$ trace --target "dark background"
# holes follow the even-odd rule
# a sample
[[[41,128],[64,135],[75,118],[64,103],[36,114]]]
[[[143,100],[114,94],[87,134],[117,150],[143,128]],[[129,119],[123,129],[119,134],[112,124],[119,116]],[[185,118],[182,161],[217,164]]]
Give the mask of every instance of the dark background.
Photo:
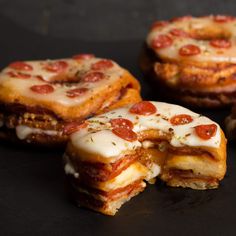
[[[197,191],[169,188],[160,183],[148,187],[145,192],[125,204],[115,217],[108,217],[83,209],[79,209],[70,202],[63,186],[63,172],[61,162],[62,151],[58,150],[42,150],[17,146],[13,144],[0,143],[0,235],[125,235],[235,235],[236,215],[236,176],[235,143],[228,144],[228,172],[219,189],[207,191]],[[142,94],[145,99],[156,99],[155,88],[150,87],[138,68],[138,58],[142,44],[151,23],[158,19],[168,19],[173,17],[191,14],[196,16],[220,13],[235,15],[236,1],[232,0],[197,0],[155,0],[93,0],[82,1],[70,0],[59,1],[47,0],[36,1],[30,0],[0,0],[0,68],[4,67],[11,61],[18,60],[56,58],[65,57],[84,52],[94,53],[98,56],[112,58],[132,72],[142,82]],[[223,126],[224,117],[229,113],[229,108],[221,110],[211,111],[200,111],[218,122]]]
[[[56,1],[58,0],[43,0],[39,1],[29,0],[0,0],[0,9],[1,15],[10,19],[17,25],[41,35],[62,38],[69,38],[88,41],[109,41],[132,40],[142,40],[146,35],[148,26],[156,19],[168,19],[173,17],[191,14],[196,16],[221,13],[225,13],[235,15],[236,1],[232,0],[149,0],[145,1],[139,0],[88,0],[84,1],[72,0]]]

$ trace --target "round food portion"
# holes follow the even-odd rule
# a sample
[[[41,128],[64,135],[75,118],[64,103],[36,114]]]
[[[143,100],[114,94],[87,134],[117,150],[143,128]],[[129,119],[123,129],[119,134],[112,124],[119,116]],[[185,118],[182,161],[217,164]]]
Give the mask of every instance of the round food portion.
[[[2,136],[9,136],[8,133],[22,140],[29,142],[50,143],[56,140],[60,143],[67,141],[67,132],[63,132],[74,123],[80,124],[84,119],[108,110],[141,100],[139,82],[127,71],[111,60],[98,58],[91,54],[80,54],[69,58],[54,60],[26,61],[18,61],[10,63],[0,74],[0,100],[1,126]]]
[[[202,107],[216,107],[229,105],[235,102],[236,84],[235,76],[236,72],[236,18],[232,16],[218,15],[209,15],[211,16],[197,17],[187,16],[173,19],[168,21],[163,21],[155,22],[148,33],[145,46],[141,58],[141,66],[143,71],[153,78],[158,84],[162,91],[166,90],[167,97],[177,99],[187,104]]]

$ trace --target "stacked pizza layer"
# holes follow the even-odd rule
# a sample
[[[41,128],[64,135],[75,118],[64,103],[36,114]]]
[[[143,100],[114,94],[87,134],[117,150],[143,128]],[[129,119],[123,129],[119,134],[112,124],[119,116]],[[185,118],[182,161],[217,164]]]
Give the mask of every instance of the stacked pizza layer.
[[[217,124],[209,119],[180,106],[164,103],[143,101],[138,103],[120,108],[89,119],[77,128],[76,132],[72,134],[65,154],[65,171],[69,180],[70,188],[78,204],[109,215],[114,215],[119,207],[129,199],[143,190],[145,186],[145,180],[151,182],[157,175],[170,186],[176,186],[189,187],[195,189],[205,189],[218,187],[219,182],[224,176],[226,168],[226,141],[223,132]]]
[[[49,146],[65,144],[74,126],[80,123],[85,119],[99,113],[122,106],[131,102],[140,101],[140,87],[138,81],[127,71],[111,60],[97,58],[89,54],[81,54],[68,59],[53,60],[17,62],[12,63],[0,73],[0,137],[8,139],[14,139],[37,144],[43,144]]]
[[[67,154],[65,156],[65,171],[67,175],[69,186],[69,191],[79,206],[84,206],[108,215],[114,215],[121,205],[132,197],[136,195],[144,189],[146,185],[143,180],[147,174],[147,168],[138,162],[136,154],[125,154],[112,162],[103,163],[102,161],[97,162],[80,160],[80,156],[73,157],[73,147],[67,148]]]
[[[236,102],[235,98],[236,84],[235,80],[236,66],[236,50],[235,37],[236,33],[235,28],[236,18],[231,16],[209,15],[211,16],[198,17],[186,16],[177,18],[167,21],[158,21],[153,24],[147,36],[141,59],[141,66],[143,71],[152,79],[160,93],[164,95],[163,99],[171,98],[189,105],[200,107],[217,107],[229,105]]]

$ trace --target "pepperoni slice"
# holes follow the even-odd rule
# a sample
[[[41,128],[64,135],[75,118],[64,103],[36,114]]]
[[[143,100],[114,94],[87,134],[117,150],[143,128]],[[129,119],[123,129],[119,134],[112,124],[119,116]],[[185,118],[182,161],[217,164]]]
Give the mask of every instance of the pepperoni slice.
[[[101,70],[108,69],[112,67],[113,67],[113,62],[111,60],[103,59],[105,60],[101,60],[93,64],[91,68],[94,70]]]
[[[120,127],[128,129],[133,129],[133,124],[130,120],[122,118],[115,118],[117,119],[112,119],[110,122],[112,127],[114,128],[118,128]]]
[[[153,39],[152,44],[151,42],[153,48],[158,49],[162,49],[170,46],[170,44],[171,46],[173,42],[172,38],[167,35],[162,34],[160,35],[159,35],[155,38]]]
[[[54,90],[54,88],[52,86],[48,84],[43,84],[45,85],[35,85],[30,87],[30,89],[34,92],[41,94],[48,94],[53,92]]]
[[[73,133],[82,129],[82,128],[86,128],[88,125],[88,123],[86,122],[80,123],[82,122],[71,122],[66,124],[65,124],[63,128],[63,134],[65,135],[69,135]]]
[[[11,68],[17,70],[32,71],[33,69],[34,68],[30,65],[24,62],[18,61],[12,63],[8,66]]]
[[[151,29],[160,28],[165,26],[169,24],[169,22],[167,21],[157,21],[153,23],[151,27]]]
[[[179,50],[179,54],[182,56],[192,56],[200,54],[201,52],[200,48],[198,46],[190,44],[186,45],[180,48]]]
[[[105,75],[101,72],[92,72],[85,75],[85,76],[81,78],[81,81],[84,82],[97,82],[105,78]]]
[[[140,102],[135,104],[131,107],[129,111],[132,113],[140,115],[151,115],[158,111],[157,110],[156,108],[151,102],[147,101],[142,101]]]
[[[192,16],[190,15],[185,15],[187,16],[177,17],[172,19],[171,22],[173,22],[186,21],[192,19]]]
[[[236,17],[225,15],[217,15],[213,17],[213,20],[218,23],[225,23],[230,22],[236,19],[234,18]]]
[[[76,54],[78,55],[74,55],[72,58],[76,60],[85,60],[90,59],[95,57],[95,55],[93,54]]]
[[[75,88],[77,89],[72,89],[67,91],[66,94],[66,96],[70,98],[74,98],[82,95],[88,91],[88,88]]]
[[[133,141],[137,140],[137,134],[133,131],[130,129],[124,128],[126,127],[115,127],[117,128],[113,128],[112,131],[114,134],[123,139],[127,141]]]
[[[184,125],[189,123],[193,121],[192,117],[190,115],[184,114],[181,114],[173,116],[170,120],[170,123],[173,125]]]
[[[230,48],[231,46],[231,42],[225,39],[214,39],[210,41],[210,45],[217,48]]]
[[[10,77],[20,78],[25,79],[27,79],[31,78],[31,75],[19,72],[15,72],[11,71],[7,73]]]
[[[202,139],[207,140],[214,136],[215,136],[217,128],[218,127],[214,124],[208,124],[206,125],[199,125],[195,127],[196,134]]]
[[[170,34],[174,36],[181,37],[188,37],[189,36],[188,33],[181,29],[175,28],[171,30],[170,29]]]
[[[64,70],[68,67],[68,63],[65,61],[57,61],[53,62],[50,62],[44,67],[47,71],[52,72],[59,72]]]

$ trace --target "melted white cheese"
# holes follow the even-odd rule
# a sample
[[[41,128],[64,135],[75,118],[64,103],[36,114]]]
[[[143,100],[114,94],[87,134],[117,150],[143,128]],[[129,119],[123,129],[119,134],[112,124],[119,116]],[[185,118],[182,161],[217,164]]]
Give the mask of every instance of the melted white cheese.
[[[59,132],[55,130],[45,130],[37,128],[34,128],[23,125],[20,125],[16,126],[16,134],[19,139],[22,140],[26,139],[29,135],[34,134],[44,134],[52,136],[55,136],[59,134]]]
[[[154,147],[155,144],[152,142],[148,140],[146,140],[142,142],[142,146],[144,149],[148,149],[149,148]]]
[[[212,16],[201,18],[192,18],[187,20],[179,21],[175,21],[162,27],[157,27],[151,30],[148,35],[146,41],[149,47],[153,49],[160,57],[172,59],[182,59],[186,57],[184,57],[179,55],[179,49],[183,46],[188,44],[192,44],[197,46],[201,49],[201,53],[197,55],[193,56],[187,58],[188,60],[203,61],[226,62],[236,62],[236,20],[228,22],[222,23],[218,23],[214,21]],[[180,37],[171,35],[173,41],[172,45],[165,48],[160,49],[156,49],[152,47],[152,41],[159,35],[166,34],[170,35],[169,33],[172,29],[180,29],[186,32],[190,32],[194,30],[200,31],[202,28],[205,32],[207,28],[214,28],[212,27],[228,32],[231,36],[230,40],[232,45],[230,48],[217,48],[210,46],[208,40],[201,40],[188,37]]]
[[[100,130],[95,133],[91,133],[89,132],[83,135],[82,139],[80,134],[76,133],[75,135],[74,133],[72,140],[73,140],[73,144],[79,149],[89,150],[89,152],[95,153],[107,157],[117,156],[122,152],[125,150],[133,150],[137,148],[137,147],[141,147],[141,143],[137,141],[131,142],[126,141],[113,134],[110,130]]]
[[[141,164],[137,162],[128,167],[128,168],[121,172],[121,174],[110,180],[105,182],[100,182],[98,185],[99,189],[101,189],[105,191],[110,191],[115,189],[124,187],[129,185],[136,181],[144,178],[147,174],[147,168]]]
[[[69,157],[65,154],[63,156],[64,163],[65,161],[64,170],[66,175],[72,175],[76,178],[79,178],[79,173],[77,172],[76,171],[73,165],[70,161]]]
[[[145,179],[147,181],[149,181],[153,179],[159,175],[161,171],[161,167],[157,164],[153,162],[152,162],[150,166],[148,166],[148,168],[149,170],[147,175]]]
[[[208,118],[200,115],[180,106],[166,103],[156,102],[151,103],[156,107],[157,111],[156,113],[148,116],[137,115],[129,112],[131,105],[111,111],[107,113],[92,118],[87,120],[88,126],[72,134],[70,138],[73,145],[79,150],[83,150],[88,153],[99,154],[106,158],[115,157],[127,150],[134,150],[138,147],[142,147],[142,143],[137,140],[133,142],[129,142],[115,135],[111,130],[110,120],[116,118],[124,118],[133,122],[134,126],[133,131],[138,133],[138,132],[151,129],[157,129],[164,133],[172,133],[171,139],[169,141],[172,146],[179,147],[183,146],[198,147],[219,147],[221,140],[220,126]],[[217,128],[216,134],[208,140],[204,140],[196,135],[194,127],[198,125],[203,125],[205,124],[216,124]],[[169,121],[170,118],[179,114],[186,114],[192,116],[193,121],[187,124],[174,126]]]
[[[73,166],[72,167],[71,163],[66,163],[65,167],[64,168],[66,174],[68,175],[72,175],[76,178],[80,177],[79,176],[79,175],[75,170]]]

